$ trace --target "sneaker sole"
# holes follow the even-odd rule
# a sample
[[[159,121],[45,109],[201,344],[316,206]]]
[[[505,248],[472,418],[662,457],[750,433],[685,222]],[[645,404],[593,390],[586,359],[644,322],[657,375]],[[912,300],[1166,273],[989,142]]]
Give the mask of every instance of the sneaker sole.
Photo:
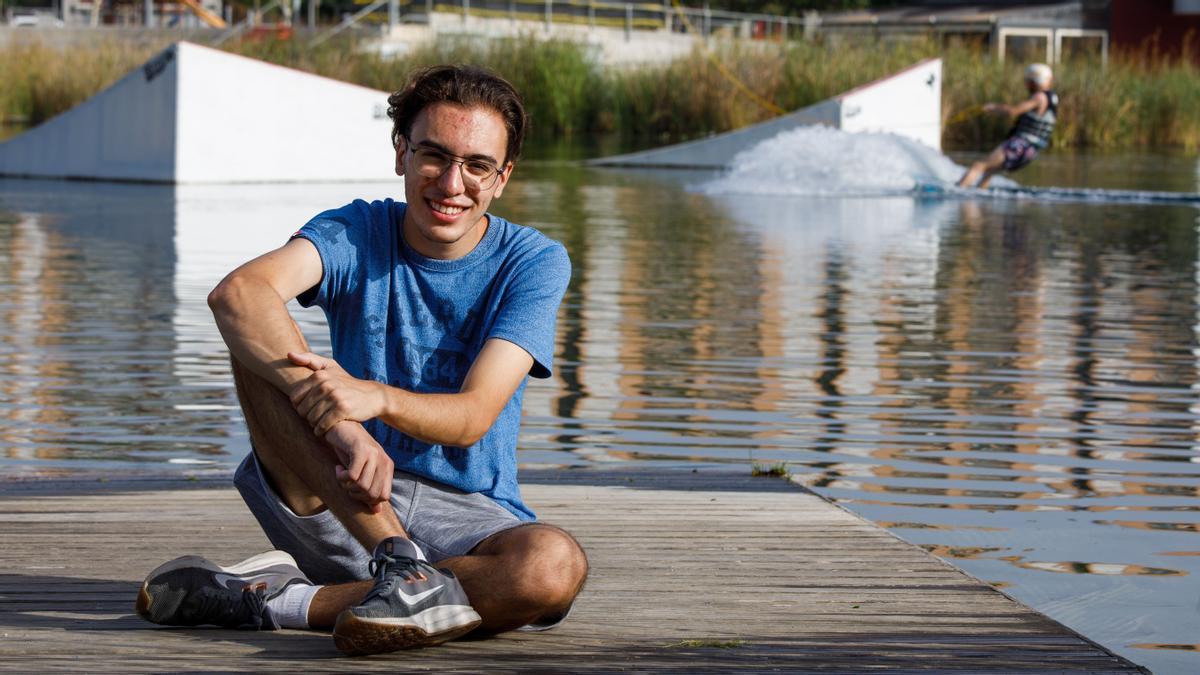
[[[191,555],[183,556],[167,562],[152,570],[146,577],[139,591],[135,604],[136,613],[149,622],[161,624],[164,617],[161,610],[166,608],[156,607],[155,599],[149,589],[153,581],[163,575],[176,570],[188,568],[198,568],[216,573],[221,572],[234,575],[273,565],[282,564],[296,566],[294,558],[284,551],[274,550],[257,555],[230,567],[224,567],[216,564],[203,557]]]
[[[338,616],[333,633],[334,645],[345,654],[353,656],[362,656],[437,645],[466,634],[482,623],[479,615],[468,607],[463,607],[444,618],[438,623],[449,626],[429,632],[413,624],[364,619],[355,615],[349,610],[344,611]]]

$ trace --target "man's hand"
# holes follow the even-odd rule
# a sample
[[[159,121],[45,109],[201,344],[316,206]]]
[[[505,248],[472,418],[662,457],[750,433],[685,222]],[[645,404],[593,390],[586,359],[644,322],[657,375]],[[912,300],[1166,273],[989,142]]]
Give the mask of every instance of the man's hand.
[[[351,497],[364,503],[376,513],[381,512],[389,500],[395,466],[383,449],[361,425],[347,422],[336,425],[325,435],[325,439],[334,451],[339,461],[335,469],[337,479]]]
[[[297,412],[308,421],[318,436],[323,436],[338,423],[344,421],[363,422],[381,415],[386,409],[386,396],[383,384],[359,379],[350,375],[333,360],[307,352],[300,353],[289,352],[288,357],[295,365],[307,367],[313,371],[311,375],[294,386],[289,397]]]

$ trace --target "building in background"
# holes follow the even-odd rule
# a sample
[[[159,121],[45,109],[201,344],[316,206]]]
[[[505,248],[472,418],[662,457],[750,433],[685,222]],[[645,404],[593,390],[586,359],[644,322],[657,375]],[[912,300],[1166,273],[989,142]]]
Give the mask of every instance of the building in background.
[[[1110,39],[1109,0],[1042,1],[1030,0],[997,0],[969,3],[950,0],[928,0],[892,8],[823,14],[809,13],[805,18],[805,34],[821,34],[831,39],[853,39],[868,31],[887,39],[901,39],[906,36],[934,34],[946,42],[968,43],[991,52],[999,58],[1054,63],[1077,57],[1107,59]]]
[[[269,11],[275,28],[305,27],[326,37],[348,29],[398,44],[411,44],[443,34],[498,36],[532,34],[596,42],[600,33],[614,33],[620,43],[672,43],[676,48],[658,50],[665,59],[688,51],[697,39],[734,38],[757,40],[821,39],[833,42],[875,37],[886,41],[933,35],[946,43],[968,43],[1001,59],[1055,63],[1077,57],[1106,59],[1110,49],[1200,59],[1200,0],[924,0],[875,9],[836,12],[796,11],[787,16],[725,11],[716,0],[644,0],[627,2],[620,0],[265,0],[238,2],[227,0],[0,0],[0,13],[10,27],[70,27],[132,24],[159,28],[222,29],[235,21],[258,26]],[[395,45],[383,53],[404,51]]]
[[[1111,40],[1114,48],[1124,51],[1141,51],[1177,57],[1190,57],[1193,62],[1200,63],[1200,0],[1111,0]]]

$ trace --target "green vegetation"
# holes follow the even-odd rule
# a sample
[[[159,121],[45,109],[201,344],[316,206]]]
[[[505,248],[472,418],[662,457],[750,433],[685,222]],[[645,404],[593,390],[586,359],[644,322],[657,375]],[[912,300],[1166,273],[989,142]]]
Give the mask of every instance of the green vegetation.
[[[791,475],[786,462],[781,461],[770,465],[762,465],[755,462],[751,463],[751,476],[761,476],[780,477],[787,478]]]
[[[168,42],[164,39],[162,45],[135,47],[114,39],[99,45],[59,50],[39,42],[11,41],[0,49],[0,121],[39,123],[79,103],[114,82],[128,71],[142,63]]]
[[[740,648],[745,646],[745,640],[740,639],[724,640],[708,638],[702,639],[687,639],[666,645],[667,648],[718,648],[725,649]]]
[[[536,134],[613,133],[663,142],[737,128],[826,98],[930,56],[941,55],[946,62],[943,95],[944,143],[951,147],[988,148],[1002,137],[1009,121],[978,112],[985,101],[1016,101],[1026,96],[1021,81],[1022,63],[1001,64],[968,45],[943,45],[926,38],[896,43],[751,42],[714,44],[712,54],[700,50],[670,63],[629,69],[604,68],[593,62],[586,46],[567,41],[526,38],[511,40],[443,39],[392,60],[360,50],[354,43],[334,40],[310,50],[293,41],[256,40],[229,47],[238,53],[379,89],[394,90],[414,67],[443,62],[484,63],[511,80],[525,94]],[[1192,61],[1115,55],[1107,67],[1083,60],[1056,67],[1063,103],[1056,147],[1200,147],[1200,69]],[[161,45],[128,46],[116,41],[58,51],[40,44],[10,44],[0,49],[0,115],[9,120],[37,123],[82,101],[146,59]],[[714,61],[771,106],[758,103],[739,89]]]

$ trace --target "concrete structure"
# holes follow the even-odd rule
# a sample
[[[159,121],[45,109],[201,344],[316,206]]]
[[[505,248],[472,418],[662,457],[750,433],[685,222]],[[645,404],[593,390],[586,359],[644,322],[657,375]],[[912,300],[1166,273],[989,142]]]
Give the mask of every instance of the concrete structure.
[[[225,183],[394,180],[394,155],[390,140],[391,124],[386,112],[389,94],[179,41],[107,89],[74,108],[0,145],[0,175],[15,176],[179,183]]]
[[[738,153],[789,129],[802,125],[821,124],[852,132],[888,132],[914,139],[936,149],[940,149],[942,60],[933,57],[886,78],[863,85],[836,97],[762,123],[711,137],[656,149],[594,160],[593,164],[603,166],[638,166],[668,168],[723,168]]]
[[[528,37],[573,41],[587,46],[593,59],[612,67],[649,63],[664,63],[685,56],[697,47],[698,41],[694,35],[664,30],[628,30],[619,26],[589,25],[585,23],[552,23],[549,28],[545,22],[525,19],[493,19],[441,12],[432,13],[427,24],[401,23],[385,31],[379,39],[379,50],[386,55],[397,55],[441,36],[456,37],[483,37],[489,39]]]

